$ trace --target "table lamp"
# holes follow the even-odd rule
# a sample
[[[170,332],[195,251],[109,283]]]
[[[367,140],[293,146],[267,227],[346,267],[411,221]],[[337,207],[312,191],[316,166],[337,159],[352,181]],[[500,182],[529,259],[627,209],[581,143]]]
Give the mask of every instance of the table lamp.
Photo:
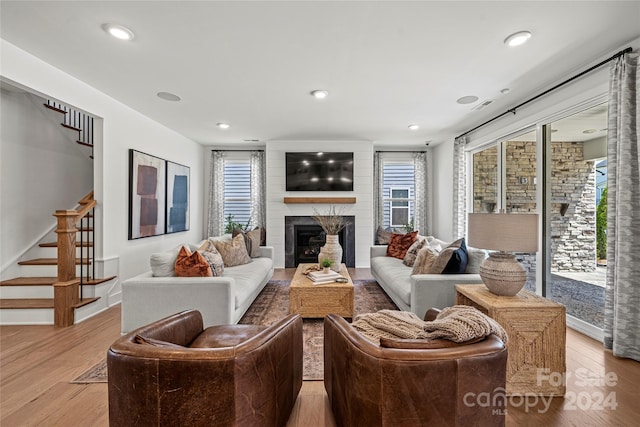
[[[473,213],[469,213],[468,218],[468,246],[497,251],[489,253],[489,257],[484,260],[480,267],[480,275],[484,283],[491,292],[497,295],[510,296],[516,295],[525,285],[527,278],[526,271],[511,252],[538,252],[538,214]]]

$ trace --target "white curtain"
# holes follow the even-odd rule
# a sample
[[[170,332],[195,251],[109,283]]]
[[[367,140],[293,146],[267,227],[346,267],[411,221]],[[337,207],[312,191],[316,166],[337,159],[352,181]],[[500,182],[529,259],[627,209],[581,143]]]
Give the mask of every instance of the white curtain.
[[[250,186],[251,208],[251,215],[250,213],[252,227],[264,227],[266,224],[266,198],[265,194],[266,190],[265,181],[265,168],[264,151],[252,151],[250,157],[251,182]]]
[[[613,350],[613,355],[630,358],[640,361],[640,267],[640,195],[640,151],[638,145],[638,136],[640,125],[640,76],[638,72],[638,54],[627,54],[613,61],[611,68],[608,114],[607,165],[608,169],[607,212],[607,268],[604,327],[604,346]]]
[[[454,144],[453,175],[453,229],[454,239],[458,239],[465,236],[467,210],[466,209],[466,183],[467,179],[466,174],[466,157],[465,146],[467,143],[466,135],[455,139]]]
[[[430,234],[428,228],[428,218],[427,214],[428,210],[427,162],[427,152],[417,152],[413,154],[414,164],[414,189],[415,193],[414,214],[414,230],[418,230],[422,236]]]
[[[208,213],[207,232],[206,237],[213,236],[217,236],[223,234],[224,228],[224,199],[224,175],[225,155],[224,151],[215,150],[211,152],[210,173],[209,187],[208,192],[209,196],[208,205]]]
[[[374,242],[375,240],[375,234],[379,226],[383,226],[384,222],[384,204],[382,188],[383,184],[383,153],[379,152],[375,152],[374,155],[373,188],[375,193],[373,199],[373,204],[374,214],[373,218],[374,222]]]

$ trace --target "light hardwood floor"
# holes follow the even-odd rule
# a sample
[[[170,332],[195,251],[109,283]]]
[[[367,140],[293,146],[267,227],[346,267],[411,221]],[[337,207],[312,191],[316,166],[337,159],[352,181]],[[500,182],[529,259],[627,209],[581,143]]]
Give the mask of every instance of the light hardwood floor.
[[[104,358],[108,347],[120,334],[120,307],[116,306],[90,319],[68,328],[56,328],[52,326],[0,326],[0,426],[108,426],[107,384],[69,384],[71,380]],[[544,401],[529,407],[518,399],[510,399],[507,415],[507,426],[637,426],[640,419],[640,363],[627,359],[616,358],[599,343],[572,330],[567,329],[567,395],[563,398],[553,398],[546,410]],[[335,426],[322,381],[305,381],[288,423],[289,427]],[[354,280],[371,278],[367,269],[349,270]],[[291,279],[294,269],[277,270],[274,279]],[[615,409],[610,408],[613,403],[618,404]]]

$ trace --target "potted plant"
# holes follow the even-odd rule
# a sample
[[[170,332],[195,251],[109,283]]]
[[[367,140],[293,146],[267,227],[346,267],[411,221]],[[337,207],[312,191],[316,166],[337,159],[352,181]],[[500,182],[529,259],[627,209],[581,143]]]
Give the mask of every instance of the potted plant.
[[[320,261],[320,264],[323,268],[323,273],[329,273],[330,267],[332,266],[333,262],[333,261],[327,258],[325,258]]]

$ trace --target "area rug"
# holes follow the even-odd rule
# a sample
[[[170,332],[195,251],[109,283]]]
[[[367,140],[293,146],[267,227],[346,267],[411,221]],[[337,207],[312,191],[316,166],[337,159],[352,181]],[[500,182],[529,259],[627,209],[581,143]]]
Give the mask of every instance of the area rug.
[[[104,359],[95,365],[90,368],[71,381],[71,383],[80,384],[100,383],[104,383],[108,382],[107,371],[107,363],[106,359]]]
[[[289,314],[289,280],[271,280],[265,287],[238,323],[243,324],[250,324],[267,326]],[[303,319],[303,346],[304,350],[303,369],[303,380],[323,380],[323,319]],[[398,310],[393,302],[375,281],[354,281],[354,310],[356,315],[386,309]],[[106,383],[108,379],[106,358],[70,381],[77,384]]]
[[[289,311],[289,281],[279,280],[272,280],[265,287],[239,322],[243,324],[250,324],[267,326],[287,315]],[[303,380],[322,380],[324,372],[323,351],[323,319],[303,319],[303,348],[304,352],[303,365]],[[393,302],[375,281],[355,281],[354,286],[354,307],[355,315],[387,309],[398,310],[397,306]]]

